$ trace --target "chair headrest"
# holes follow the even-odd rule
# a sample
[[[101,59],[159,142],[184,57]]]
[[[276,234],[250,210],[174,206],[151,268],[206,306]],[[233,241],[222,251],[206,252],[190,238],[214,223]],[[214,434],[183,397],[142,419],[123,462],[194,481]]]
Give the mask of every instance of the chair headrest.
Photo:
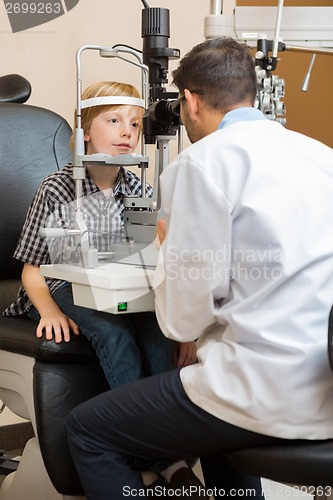
[[[32,90],[31,86],[28,80],[21,76],[16,74],[9,74],[11,75],[0,76],[0,102],[7,103],[22,103],[26,102],[29,98],[31,94]]]
[[[30,204],[34,195],[45,176],[61,168],[71,160],[71,153],[69,149],[69,143],[71,135],[71,129],[66,120],[57,114],[49,110],[25,104],[7,103],[0,103],[0,235],[0,279],[12,279],[20,277],[22,265],[12,257]]]

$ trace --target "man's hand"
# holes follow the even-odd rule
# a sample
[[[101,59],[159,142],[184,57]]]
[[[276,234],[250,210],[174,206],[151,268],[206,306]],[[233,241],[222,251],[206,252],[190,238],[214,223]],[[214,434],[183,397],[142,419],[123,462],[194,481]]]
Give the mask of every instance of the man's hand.
[[[184,367],[188,365],[194,364],[197,360],[196,355],[196,344],[193,340],[192,342],[178,343],[176,344],[175,355],[175,362],[178,367]],[[157,226],[155,242],[156,246],[160,246],[165,239],[166,235],[166,227],[164,218],[157,221]]]
[[[159,240],[160,245],[162,244],[166,236],[166,229],[165,220],[163,219],[159,219],[157,222],[157,229],[156,231],[158,240]]]
[[[175,353],[176,357],[175,362],[179,368],[187,366],[193,364],[197,361],[196,354],[197,349],[196,348],[196,344],[193,340],[192,342],[178,343],[176,345],[176,351]]]

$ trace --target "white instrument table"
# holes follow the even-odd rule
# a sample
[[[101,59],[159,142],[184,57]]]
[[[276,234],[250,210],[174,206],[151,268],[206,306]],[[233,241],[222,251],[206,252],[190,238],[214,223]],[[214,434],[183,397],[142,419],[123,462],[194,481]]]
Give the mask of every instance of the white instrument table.
[[[72,284],[74,303],[80,306],[116,314],[147,311],[153,311],[155,307],[155,301],[154,292],[152,287],[158,250],[150,244],[145,253],[126,258],[119,262],[102,264],[95,268],[90,269],[68,264],[58,264],[42,265],[40,269],[43,276],[64,280]]]

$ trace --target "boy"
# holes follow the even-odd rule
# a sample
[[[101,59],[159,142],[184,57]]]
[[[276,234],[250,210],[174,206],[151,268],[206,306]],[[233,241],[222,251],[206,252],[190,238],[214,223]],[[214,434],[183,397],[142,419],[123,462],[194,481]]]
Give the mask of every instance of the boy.
[[[146,312],[122,315],[114,315],[74,305],[71,284],[60,280],[42,277],[39,265],[52,263],[47,241],[39,237],[39,229],[45,227],[48,218],[56,213],[63,227],[71,223],[67,208],[75,199],[75,186],[72,174],[72,165],[66,165],[63,169],[46,177],[39,188],[29,209],[14,257],[24,262],[21,287],[16,300],[3,314],[8,315],[25,315],[38,323],[36,334],[40,339],[44,334],[47,340],[54,338],[55,342],[70,341],[70,332],[78,335],[80,331],[93,345],[109,384],[112,389],[143,377],[171,369],[174,365],[174,342],[167,339],[162,335],[153,312]],[[137,146],[140,134],[143,109],[138,105],[98,104],[98,98],[109,98],[111,104],[113,97],[136,98],[140,103],[138,90],[130,84],[115,82],[97,82],[88,87],[81,97],[89,105],[88,99],[94,99],[93,105],[82,108],[82,122],[86,154],[102,153],[108,155],[131,154]],[[123,168],[89,163],[83,183],[83,199],[85,215],[89,229],[89,238],[95,243],[96,239],[102,242],[103,250],[119,240],[123,232],[124,196],[130,195],[137,196],[141,195],[141,179],[130,171]],[[196,361],[195,345],[192,341],[179,351],[178,365],[182,366]],[[146,195],[151,197],[152,189],[147,184]]]

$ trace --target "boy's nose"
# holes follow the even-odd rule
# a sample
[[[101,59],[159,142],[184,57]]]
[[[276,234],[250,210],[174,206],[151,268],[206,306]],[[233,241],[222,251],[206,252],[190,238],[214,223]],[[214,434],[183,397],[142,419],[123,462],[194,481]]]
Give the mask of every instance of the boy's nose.
[[[124,126],[122,130],[122,134],[123,138],[124,136],[129,137],[131,136],[131,131],[129,126]]]

